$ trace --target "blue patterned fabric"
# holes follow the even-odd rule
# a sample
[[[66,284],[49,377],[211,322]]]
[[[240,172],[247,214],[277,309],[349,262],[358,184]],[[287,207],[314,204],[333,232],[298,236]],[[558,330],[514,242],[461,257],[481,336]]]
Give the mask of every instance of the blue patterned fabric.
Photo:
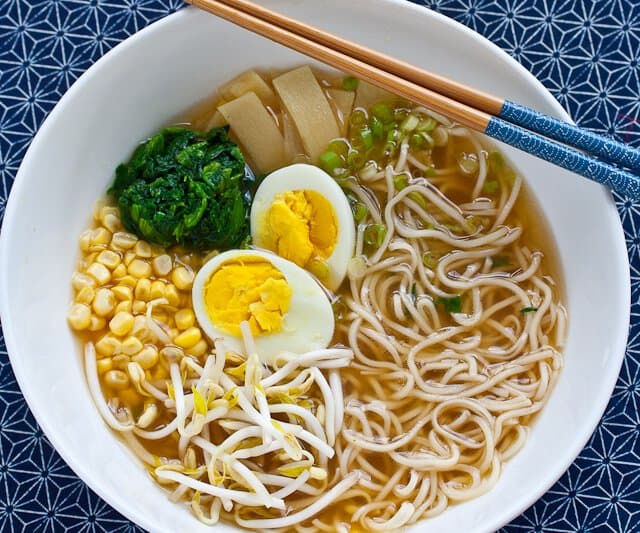
[[[580,125],[640,147],[640,3],[636,0],[428,0],[420,2],[469,26],[502,47],[538,77]],[[44,118],[75,79],[113,46],[150,23],[182,7],[182,0],[0,0],[0,221],[11,184],[28,145]],[[544,497],[503,530],[507,532],[640,531],[640,281],[640,205],[618,197],[618,206],[625,232],[631,264],[632,294],[632,324],[626,358],[615,391],[600,425],[579,458]],[[3,340],[0,334],[0,531],[140,531],[89,490],[71,471],[53,449],[30,414],[11,371]]]

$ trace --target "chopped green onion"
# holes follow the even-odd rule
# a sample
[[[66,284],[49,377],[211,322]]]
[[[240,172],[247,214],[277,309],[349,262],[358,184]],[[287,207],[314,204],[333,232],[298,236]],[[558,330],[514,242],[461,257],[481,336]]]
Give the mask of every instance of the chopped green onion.
[[[458,165],[460,169],[464,174],[468,175],[472,175],[477,173],[479,166],[477,155],[473,153],[466,153],[464,152],[459,155],[458,160]]]
[[[428,268],[432,270],[436,268],[440,258],[440,255],[430,251],[423,254],[423,264]]]
[[[416,129],[420,121],[418,117],[410,113],[402,122],[400,127],[402,131],[407,132],[411,132]]]
[[[387,230],[386,226],[383,224],[371,224],[366,227],[364,234],[365,243],[371,246],[378,248],[382,245],[386,236]]]
[[[342,84],[342,88],[345,90],[350,91],[354,91],[358,88],[359,81],[358,79],[352,76],[348,76],[343,79]]]
[[[500,186],[498,181],[496,180],[487,180],[483,185],[483,192],[487,193],[488,194],[492,194],[496,193],[499,189]]]
[[[399,191],[407,187],[408,183],[408,179],[406,174],[402,174],[395,176],[393,179],[395,187],[395,189]]]
[[[417,294],[417,287],[415,281],[412,285],[411,290],[411,295],[414,300]]]
[[[355,222],[358,223],[362,222],[368,214],[368,210],[367,206],[362,203],[359,202],[352,204],[352,211]]]
[[[416,149],[421,149],[426,147],[426,141],[422,135],[418,133],[411,135],[409,143],[411,148]]]
[[[384,145],[383,154],[383,155],[389,157],[393,155],[395,153],[396,149],[396,144],[393,142],[388,142]]]
[[[387,142],[392,142],[396,143],[397,142],[401,139],[402,135],[401,131],[397,129],[392,129],[394,130],[389,130],[387,133]]]
[[[461,300],[461,296],[453,296],[455,297],[447,298],[440,297],[436,300],[436,304],[442,304],[446,312],[451,313],[457,313],[461,312],[462,304]]]
[[[371,113],[378,118],[385,124],[394,121],[394,112],[391,106],[387,104],[383,103],[378,103],[373,105],[371,109]]]
[[[339,155],[332,151],[326,151],[319,157],[319,161],[320,167],[328,173],[333,175],[334,171],[339,168],[342,168],[344,164],[342,160]]]
[[[358,150],[353,150],[348,153],[347,159],[347,164],[350,169],[354,170],[358,170],[363,166],[365,161],[364,157]]]
[[[362,109],[357,109],[352,112],[349,121],[350,125],[353,127],[359,128],[367,124],[368,118],[366,111]]]
[[[494,256],[491,258],[492,264],[493,267],[496,268],[504,266],[511,266],[510,260],[508,256],[500,255],[498,256]]]
[[[434,141],[428,133],[424,132],[419,132],[413,134],[410,138],[410,146],[415,149],[423,149],[432,148],[434,145]]]
[[[417,132],[430,132],[434,130],[437,125],[437,121],[432,117],[427,117],[419,122],[416,128]]]
[[[439,147],[447,144],[449,135],[447,129],[442,126],[437,126],[433,131],[431,136],[433,137],[434,145]]]
[[[436,169],[432,166],[430,167],[428,167],[425,171],[425,176],[428,177],[432,177],[436,176]]]
[[[363,147],[367,150],[373,146],[374,142],[372,130],[368,127],[364,127],[364,128],[360,130],[358,134],[362,143]]]
[[[372,116],[370,122],[370,126],[374,139],[382,139],[384,136],[384,125],[380,119],[376,116]]]
[[[524,314],[538,311],[538,308],[534,307],[527,307],[520,309],[519,313]]]

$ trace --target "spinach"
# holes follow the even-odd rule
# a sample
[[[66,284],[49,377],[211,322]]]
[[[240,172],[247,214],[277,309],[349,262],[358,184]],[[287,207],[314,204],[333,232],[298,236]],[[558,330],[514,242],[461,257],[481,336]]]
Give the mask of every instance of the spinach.
[[[253,177],[245,173],[245,161],[237,145],[229,139],[227,128],[215,128],[206,134],[183,127],[169,127],[159,132],[137,148],[129,161],[118,166],[110,192],[118,204],[124,226],[130,231],[151,242],[166,246],[180,244],[198,251],[238,247],[245,243],[249,234],[248,216],[254,182]]]

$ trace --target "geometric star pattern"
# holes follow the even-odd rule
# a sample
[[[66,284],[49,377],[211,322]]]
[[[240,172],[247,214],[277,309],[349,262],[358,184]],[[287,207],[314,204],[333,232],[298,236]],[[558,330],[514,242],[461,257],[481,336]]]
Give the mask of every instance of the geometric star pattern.
[[[462,23],[490,39],[532,72],[549,90],[579,125],[640,147],[640,2],[636,0],[415,0]],[[0,224],[14,177],[32,137],[60,97],[85,70],[118,43],[149,24],[183,7],[182,0],[0,0]],[[505,532],[640,532],[640,204],[616,198],[631,264],[632,319],[627,352],[613,396],[599,425],[584,450],[560,480],[533,506],[501,531]],[[25,403],[12,372],[0,330],[0,531],[136,532],[140,529],[112,509],[75,476],[44,436]]]

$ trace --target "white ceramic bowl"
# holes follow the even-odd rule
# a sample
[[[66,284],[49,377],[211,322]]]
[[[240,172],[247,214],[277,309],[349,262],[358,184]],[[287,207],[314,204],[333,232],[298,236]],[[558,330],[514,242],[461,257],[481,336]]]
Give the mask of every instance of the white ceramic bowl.
[[[110,183],[115,165],[128,157],[135,144],[172,120],[180,112],[212,92],[217,85],[250,66],[289,66],[306,62],[306,58],[194,9],[186,9],[147,28],[111,51],[78,80],[56,107],[35,138],[20,169],[6,209],[0,252],[0,305],[6,342],[16,377],[34,415],[56,449],[82,479],[117,510],[151,531],[206,531],[183,506],[171,504],[126,447],[106,427],[90,399],[80,362],[79,348],[64,320],[71,295],[69,280],[77,259],[77,237],[88,222],[93,204]],[[570,323],[564,370],[550,400],[534,426],[525,448],[507,464],[496,488],[480,498],[448,509],[444,514],[414,528],[442,533],[492,531],[510,521],[541,496],[565,471],[587,441],[602,414],[615,383],[623,357],[628,328],[630,295],[628,263],[620,222],[610,195],[598,186],[515,150],[505,149],[536,193],[555,235],[565,276]],[[459,80],[563,118],[569,118],[539,82],[496,47],[468,29],[430,11],[399,0],[326,0],[319,2],[292,0],[269,0],[272,7]]]

